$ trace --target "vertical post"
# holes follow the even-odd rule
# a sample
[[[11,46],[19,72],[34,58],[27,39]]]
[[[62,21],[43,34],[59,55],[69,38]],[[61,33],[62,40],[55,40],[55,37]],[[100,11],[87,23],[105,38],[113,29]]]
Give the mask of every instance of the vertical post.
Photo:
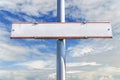
[[[57,14],[58,22],[65,22],[65,0],[57,0]]]
[[[66,72],[65,68],[66,70],[65,66],[66,68],[65,59],[65,40],[63,39],[58,39],[57,42],[57,80],[65,80],[65,70]]]
[[[65,39],[58,39],[57,42],[57,80],[65,80],[66,69],[65,56],[66,58],[65,51]],[[58,22],[65,22],[65,0],[57,0],[57,14]]]

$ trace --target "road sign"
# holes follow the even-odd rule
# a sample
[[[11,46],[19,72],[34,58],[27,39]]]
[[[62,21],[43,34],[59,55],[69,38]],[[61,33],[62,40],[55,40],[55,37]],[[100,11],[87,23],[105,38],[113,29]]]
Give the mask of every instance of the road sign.
[[[35,23],[29,22],[17,23],[17,22],[12,24],[12,31],[11,38],[33,38],[48,39],[60,39],[75,38],[111,38],[112,36],[111,24],[108,22],[95,22],[79,23],[80,22],[72,23],[60,23],[56,22],[52,23]]]
[[[57,0],[57,18],[59,23],[28,23],[13,23],[12,25],[11,38],[35,38],[46,39],[50,38],[50,39],[54,38],[57,39],[57,69],[56,67],[57,71],[56,75],[57,79],[58,80],[65,80],[66,70],[66,64],[65,45],[65,39],[70,38],[74,39],[75,38],[112,38],[112,33],[111,26],[109,22],[95,22],[79,23],[65,23],[65,0]]]

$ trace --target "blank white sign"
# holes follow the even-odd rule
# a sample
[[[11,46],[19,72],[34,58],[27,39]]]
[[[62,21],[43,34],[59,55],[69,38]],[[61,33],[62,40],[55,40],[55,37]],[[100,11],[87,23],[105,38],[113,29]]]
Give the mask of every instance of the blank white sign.
[[[79,38],[77,39],[82,38],[112,38],[112,34],[111,25],[109,22],[95,22],[79,23],[60,23],[54,22],[56,23],[13,23],[12,25],[11,38],[33,38],[48,39],[48,38],[53,39],[53,38],[56,39],[71,38]]]

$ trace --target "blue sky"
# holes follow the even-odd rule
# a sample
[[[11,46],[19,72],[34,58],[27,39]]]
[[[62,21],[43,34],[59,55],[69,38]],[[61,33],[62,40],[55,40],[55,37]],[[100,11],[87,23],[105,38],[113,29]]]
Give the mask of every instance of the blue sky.
[[[50,40],[46,40],[42,39],[43,40],[27,39],[15,39],[17,40],[10,39],[11,29],[12,22],[55,22],[57,21],[56,10],[56,1],[58,0],[0,0],[0,79],[3,80],[16,80],[20,79],[25,80],[33,80],[31,79],[37,80],[41,79],[48,80],[55,80],[56,60],[56,40],[54,39]],[[120,63],[119,65],[120,57],[120,26],[120,7],[119,9],[120,1],[118,0],[66,0],[66,22],[74,22],[91,21],[89,22],[98,21],[104,21],[111,22],[112,25],[113,37],[112,39],[84,39],[66,40],[67,46],[66,45],[67,65],[67,80],[75,80],[73,79],[80,80],[119,80],[120,72]]]

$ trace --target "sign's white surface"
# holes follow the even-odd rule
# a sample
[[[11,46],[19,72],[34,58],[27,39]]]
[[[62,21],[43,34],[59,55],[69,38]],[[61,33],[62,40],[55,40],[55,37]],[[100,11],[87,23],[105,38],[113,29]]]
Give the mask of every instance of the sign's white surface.
[[[42,38],[40,39],[45,38],[52,38],[50,39],[55,38],[103,38],[101,37],[106,38],[111,38],[112,36],[111,24],[108,22],[90,22],[83,24],[85,23],[13,23],[12,25],[11,38]]]

